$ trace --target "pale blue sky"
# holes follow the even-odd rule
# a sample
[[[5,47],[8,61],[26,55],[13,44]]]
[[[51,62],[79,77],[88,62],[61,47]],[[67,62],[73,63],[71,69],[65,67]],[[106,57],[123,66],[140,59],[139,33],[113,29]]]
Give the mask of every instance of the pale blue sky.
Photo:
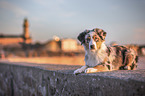
[[[51,39],[55,35],[59,36],[61,38],[77,38],[78,34],[86,29],[100,28],[105,30],[107,32],[106,43],[110,43],[112,41],[116,41],[120,44],[127,44],[131,43],[136,44],[134,43],[141,44],[145,44],[145,0],[0,0],[0,33],[7,34],[22,34],[23,30],[22,28],[23,20],[26,16],[28,18],[30,25],[30,33],[33,39],[33,41],[39,41],[44,42]]]

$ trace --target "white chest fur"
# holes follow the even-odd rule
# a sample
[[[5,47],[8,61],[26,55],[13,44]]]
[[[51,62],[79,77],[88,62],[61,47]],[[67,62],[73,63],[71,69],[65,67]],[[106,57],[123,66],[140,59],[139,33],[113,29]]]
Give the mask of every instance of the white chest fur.
[[[103,62],[107,56],[108,54],[106,52],[107,48],[104,43],[100,50],[94,51],[86,50],[85,61],[86,65],[90,67],[93,67]]]
[[[85,62],[87,66],[92,67],[93,67],[99,64],[105,60],[103,59],[105,59],[107,54],[105,53],[107,52],[103,52],[97,53],[98,52],[93,53],[91,52],[87,54],[86,54],[85,58]]]

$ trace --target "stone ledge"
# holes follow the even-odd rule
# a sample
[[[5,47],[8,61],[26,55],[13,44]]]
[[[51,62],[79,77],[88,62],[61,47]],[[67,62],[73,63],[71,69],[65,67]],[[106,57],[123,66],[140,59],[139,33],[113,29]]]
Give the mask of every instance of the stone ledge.
[[[83,74],[75,75],[73,74],[73,70],[74,70],[80,67],[80,66],[57,65],[47,64],[49,65],[43,64],[23,63],[0,62],[0,96],[145,96],[145,71],[144,69],[140,70],[128,71],[123,70],[108,72],[100,72],[92,74]]]

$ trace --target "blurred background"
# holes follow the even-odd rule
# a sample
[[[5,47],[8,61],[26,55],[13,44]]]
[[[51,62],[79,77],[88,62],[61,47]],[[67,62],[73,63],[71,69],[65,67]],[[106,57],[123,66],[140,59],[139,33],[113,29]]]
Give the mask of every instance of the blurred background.
[[[145,56],[145,14],[144,9],[145,11],[145,0],[90,0],[92,1],[86,0],[0,0],[0,55],[1,59],[3,59],[15,62],[24,62],[51,63],[74,64],[84,64],[84,49],[77,40],[78,34],[86,29],[100,28],[107,32],[106,43],[109,46],[117,44],[126,46],[132,48],[141,56]]]

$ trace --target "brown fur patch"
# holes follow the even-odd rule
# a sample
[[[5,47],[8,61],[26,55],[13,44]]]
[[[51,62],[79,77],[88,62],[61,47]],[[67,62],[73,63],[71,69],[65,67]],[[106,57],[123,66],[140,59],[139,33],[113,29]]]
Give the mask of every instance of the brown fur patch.
[[[107,65],[102,64],[98,65],[92,68],[98,69],[97,70],[97,72],[110,71],[108,67],[106,66]]]
[[[102,44],[102,42],[96,42],[97,48],[98,49],[100,49]]]

